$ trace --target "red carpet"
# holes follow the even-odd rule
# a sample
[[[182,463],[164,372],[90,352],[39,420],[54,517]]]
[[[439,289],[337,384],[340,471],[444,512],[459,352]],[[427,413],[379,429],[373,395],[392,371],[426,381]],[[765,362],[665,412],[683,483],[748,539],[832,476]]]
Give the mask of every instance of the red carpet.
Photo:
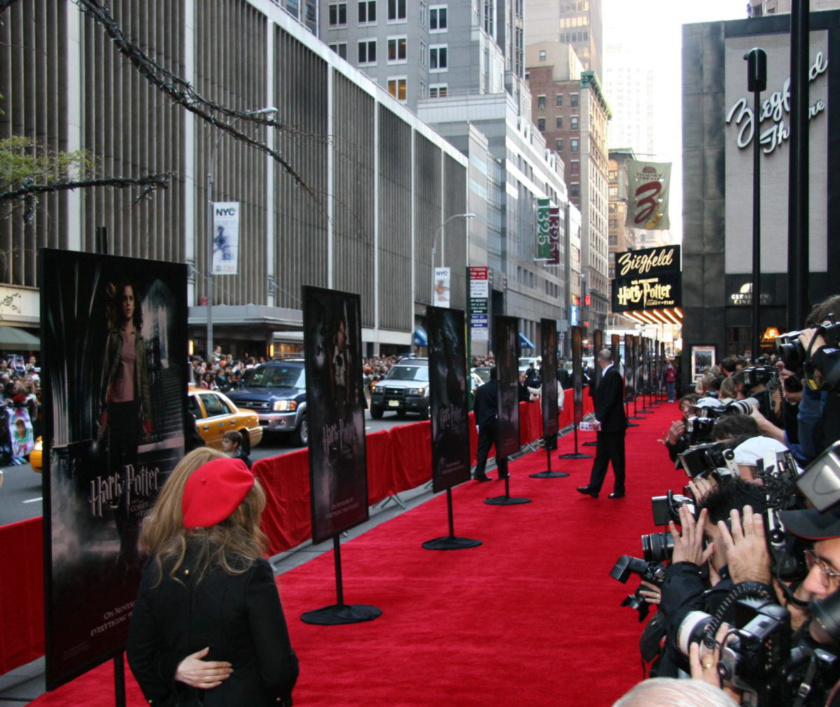
[[[445,493],[342,546],[345,602],[378,605],[384,615],[371,623],[334,627],[309,626],[298,620],[302,612],[335,603],[333,553],[324,555],[280,577],[281,595],[302,669],[294,701],[301,707],[346,707],[380,705],[418,707],[434,704],[488,706],[609,705],[641,677],[637,645],[640,631],[635,612],[618,604],[638,583],[635,578],[623,586],[607,575],[620,554],[641,555],[639,535],[653,531],[649,497],[682,487],[684,476],[674,471],[663,446],[656,441],[678,414],[677,404],[665,405],[627,432],[627,499],[609,500],[612,472],[598,501],[578,494],[574,487],[587,483],[592,460],[561,461],[552,453],[552,470],[571,472],[564,479],[530,479],[527,474],[546,469],[546,453],[541,450],[512,463],[511,495],[532,498],[531,504],[497,508],[483,503],[485,497],[503,493],[503,482],[466,484],[454,490],[455,534],[484,541],[478,549],[439,553],[422,549],[421,542],[447,533]],[[113,705],[110,668],[106,666],[33,703],[37,705]],[[128,705],[144,704],[131,679]],[[581,452],[594,453],[594,447],[581,446],[595,435],[580,433]],[[560,441],[560,453],[572,450],[572,434]]]

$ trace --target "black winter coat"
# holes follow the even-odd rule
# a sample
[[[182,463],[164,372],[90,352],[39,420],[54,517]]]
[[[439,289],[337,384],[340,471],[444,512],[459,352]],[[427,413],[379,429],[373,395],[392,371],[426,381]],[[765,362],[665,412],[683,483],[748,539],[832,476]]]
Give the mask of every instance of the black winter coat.
[[[146,698],[154,705],[191,704],[194,700],[192,688],[174,680],[177,666],[185,657],[209,646],[211,650],[205,660],[229,661],[234,672],[216,688],[201,691],[204,707],[263,707],[292,704],[291,693],[299,673],[297,657],[291,647],[288,632],[272,570],[265,558],[253,562],[243,574],[233,575],[216,566],[199,584],[187,573],[194,555],[188,550],[184,565],[178,572],[179,582],[166,573],[160,584],[156,586],[157,572],[151,560],[144,568],[128,638],[127,653],[131,668]],[[245,566],[245,560],[240,560],[240,568]]]

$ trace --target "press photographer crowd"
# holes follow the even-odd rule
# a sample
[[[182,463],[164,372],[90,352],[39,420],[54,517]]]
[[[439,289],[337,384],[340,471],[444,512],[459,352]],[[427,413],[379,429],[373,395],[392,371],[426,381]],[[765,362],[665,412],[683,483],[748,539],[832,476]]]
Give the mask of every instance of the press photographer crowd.
[[[624,584],[636,576],[641,585],[623,601],[645,624],[639,644],[646,673],[655,678],[693,678],[677,688],[693,691],[698,680],[720,689],[696,704],[789,705],[840,705],[840,377],[840,326],[833,315],[840,314],[840,295],[816,305],[801,330],[777,338],[774,355],[751,362],[732,358],[709,370],[698,383],[697,392],[679,398],[682,418],[672,424],[662,441],[686,485],[652,498],[653,524],[661,529],[641,537],[642,556],[622,555],[610,575]],[[616,705],[661,704],[652,697],[659,690],[672,690],[671,679],[643,682]]]

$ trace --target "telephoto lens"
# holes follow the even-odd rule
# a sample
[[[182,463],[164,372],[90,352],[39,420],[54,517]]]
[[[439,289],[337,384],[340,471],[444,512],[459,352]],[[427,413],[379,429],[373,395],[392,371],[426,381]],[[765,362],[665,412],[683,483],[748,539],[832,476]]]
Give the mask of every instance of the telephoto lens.
[[[685,617],[679,627],[677,633],[677,644],[681,652],[684,656],[689,657],[690,647],[691,643],[699,643],[703,641],[705,629],[713,619],[710,615],[701,611],[691,611]]]
[[[644,559],[648,562],[662,562],[669,561],[673,553],[674,545],[674,539],[670,532],[664,532],[660,533],[653,533],[641,536],[641,540]]]

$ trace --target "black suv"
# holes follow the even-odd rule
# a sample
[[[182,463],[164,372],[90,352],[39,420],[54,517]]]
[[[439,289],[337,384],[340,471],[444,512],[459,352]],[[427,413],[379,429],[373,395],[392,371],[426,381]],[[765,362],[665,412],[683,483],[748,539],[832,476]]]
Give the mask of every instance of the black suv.
[[[298,446],[308,445],[309,432],[306,397],[306,386],[305,367],[302,359],[274,361],[259,365],[247,372],[241,388],[229,391],[227,396],[238,406],[255,411],[264,430],[290,433]]]
[[[416,412],[420,414],[421,419],[429,419],[429,371],[428,360],[424,358],[407,358],[400,361],[391,368],[383,379],[377,383],[371,394],[370,414],[373,419],[380,419],[386,410],[402,414],[409,412]]]

